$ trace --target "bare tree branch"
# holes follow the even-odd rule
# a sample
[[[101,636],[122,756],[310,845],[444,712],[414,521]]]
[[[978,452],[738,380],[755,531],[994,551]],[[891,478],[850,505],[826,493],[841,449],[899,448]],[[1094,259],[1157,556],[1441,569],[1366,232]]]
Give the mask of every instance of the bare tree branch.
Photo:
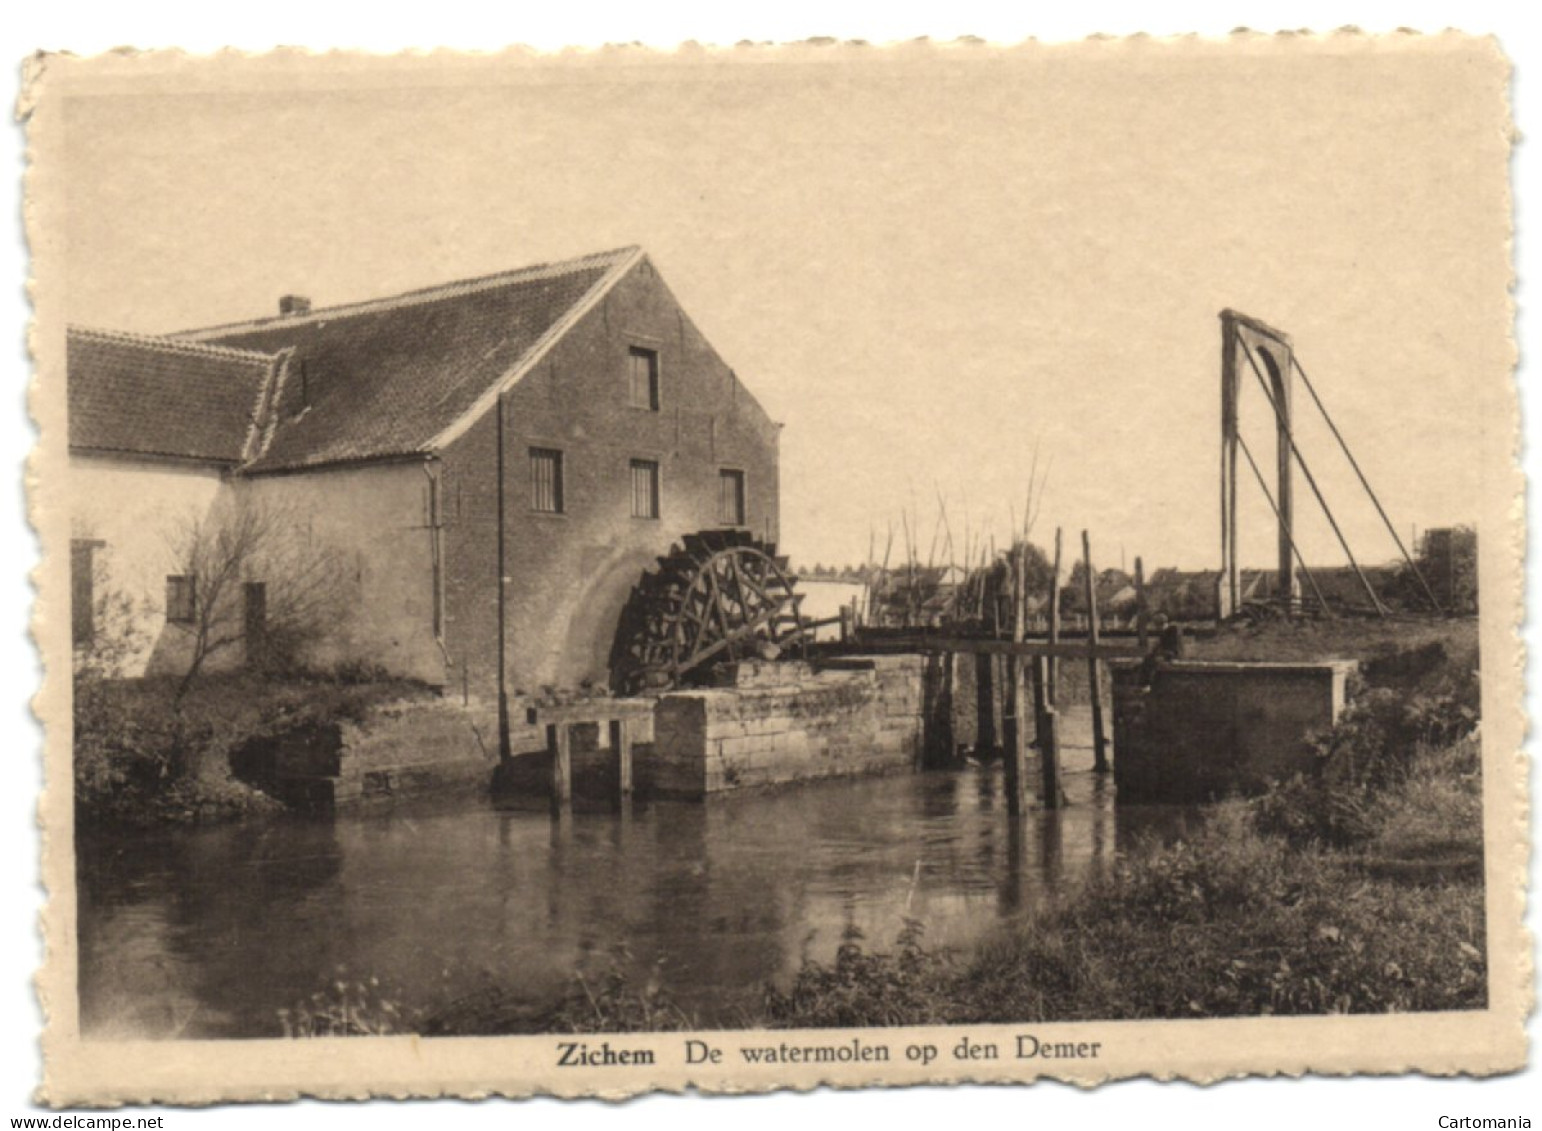
[[[341,621],[346,605],[342,555],[311,538],[309,528],[289,507],[245,496],[226,500],[207,516],[192,517],[171,531],[167,541],[177,573],[188,581],[192,617],[186,624],[190,646],[188,662],[174,697],[179,704],[211,658],[243,642],[250,648],[271,648],[272,657],[249,657],[295,663],[306,646],[324,637]],[[260,641],[249,638],[249,630],[244,585],[260,582],[263,602]]]

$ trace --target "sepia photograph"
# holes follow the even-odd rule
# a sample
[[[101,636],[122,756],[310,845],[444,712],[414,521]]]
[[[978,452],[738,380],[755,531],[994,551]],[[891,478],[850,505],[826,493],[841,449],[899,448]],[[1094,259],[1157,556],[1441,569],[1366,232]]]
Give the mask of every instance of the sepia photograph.
[[[1348,33],[1176,40],[609,49],[571,54],[35,56],[23,92],[36,313],[30,506],[41,545],[35,633],[44,660],[47,1103],[188,1102],[302,1095],[594,1095],[922,1082],[1414,1071],[1483,1075],[1522,1067],[1531,991],[1524,914],[1519,417],[1513,378],[1509,64],[1492,38]]]

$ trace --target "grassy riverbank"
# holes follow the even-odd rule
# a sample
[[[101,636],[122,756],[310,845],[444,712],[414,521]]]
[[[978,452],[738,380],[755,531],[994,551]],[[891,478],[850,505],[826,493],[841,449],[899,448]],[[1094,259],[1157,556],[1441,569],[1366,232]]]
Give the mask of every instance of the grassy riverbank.
[[[291,676],[270,678],[248,673],[204,676],[179,701],[174,680],[76,680],[74,707],[74,776],[77,823],[83,827],[208,823],[280,811],[280,803],[233,776],[229,756],[249,744],[292,729],[359,719],[376,702],[428,694],[420,685],[392,680]]]
[[[1149,843],[1055,908],[965,958],[929,952],[914,931],[887,953],[869,953],[851,939],[832,963],[805,966],[788,989],[766,991],[755,1022],[786,1027],[1207,1017],[1482,1008],[1485,1001],[1483,906],[1475,747],[1467,742],[1417,758],[1405,782],[1376,801],[1364,841],[1338,849],[1261,831],[1263,807],[1233,802],[1219,808],[1196,837],[1165,846]]]

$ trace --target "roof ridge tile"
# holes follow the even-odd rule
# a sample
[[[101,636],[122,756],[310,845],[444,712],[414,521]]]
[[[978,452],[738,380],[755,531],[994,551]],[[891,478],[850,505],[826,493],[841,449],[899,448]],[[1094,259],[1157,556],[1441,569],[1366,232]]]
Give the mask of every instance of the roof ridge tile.
[[[564,276],[604,266],[609,267],[637,253],[641,248],[636,244],[562,260],[532,264],[496,273],[448,282],[402,292],[395,295],[312,309],[304,314],[274,315],[176,332],[176,338],[195,343],[205,337],[220,337],[282,325],[302,325],[333,319],[375,313],[463,296],[514,284]]]
[[[67,328],[67,335],[97,338],[113,342],[194,354],[201,356],[219,357],[268,366],[275,360],[275,354],[226,346],[211,345],[182,338],[138,332],[103,329],[70,324]]]

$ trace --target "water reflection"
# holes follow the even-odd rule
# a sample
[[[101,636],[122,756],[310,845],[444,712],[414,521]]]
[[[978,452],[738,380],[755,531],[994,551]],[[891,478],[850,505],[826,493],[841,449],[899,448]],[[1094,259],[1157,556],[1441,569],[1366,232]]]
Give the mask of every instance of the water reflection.
[[[732,1020],[728,1003],[736,995],[793,973],[805,954],[827,960],[849,926],[880,948],[891,944],[907,917],[922,920],[930,946],[966,946],[1002,923],[1020,919],[1115,855],[1125,837],[1174,826],[1182,811],[1152,807],[1113,810],[1111,782],[1090,772],[1090,755],[1071,749],[1064,779],[1071,807],[1007,821],[999,767],[817,784],[702,803],[636,803],[629,812],[579,812],[556,819],[541,805],[504,809],[466,799],[321,820],[290,820],[254,827],[190,830],[149,838],[82,845],[80,856],[81,1013],[84,1032],[95,1037],[252,1037],[278,1034],[277,1011],[313,993],[342,966],[351,977],[374,976],[407,1006],[436,1007],[492,979],[540,1006],[562,992],[574,968],[598,962],[624,944],[637,977],[656,972],[677,1000],[706,1024]]]

